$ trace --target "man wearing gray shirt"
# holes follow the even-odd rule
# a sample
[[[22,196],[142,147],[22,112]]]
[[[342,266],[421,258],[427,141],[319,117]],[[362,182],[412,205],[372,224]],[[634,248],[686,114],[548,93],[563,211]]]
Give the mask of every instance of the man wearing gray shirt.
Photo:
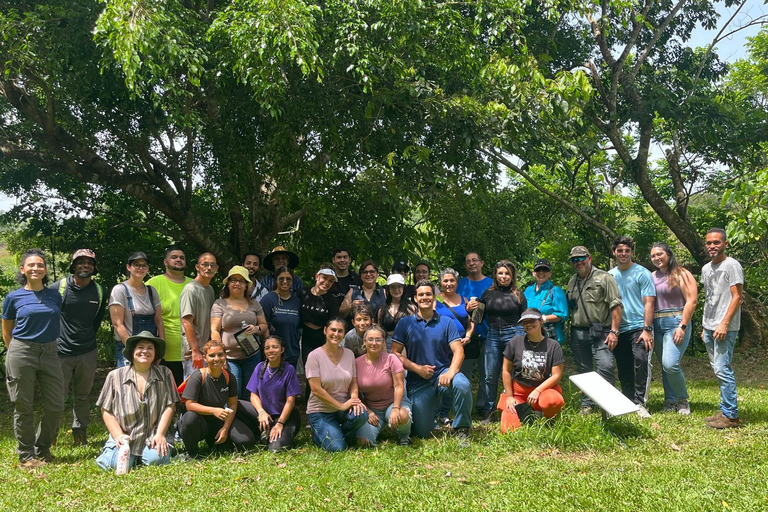
[[[744,278],[742,267],[736,260],[725,255],[725,250],[728,246],[725,230],[718,228],[711,228],[706,235],[706,244],[707,250],[712,259],[703,267],[701,279],[705,289],[702,339],[705,344],[713,370],[717,378],[721,394],[720,411],[715,415],[705,419],[706,425],[711,428],[722,429],[739,427],[738,409],[735,377],[732,366],[733,351],[740,326],[740,318]]]
[[[211,253],[207,252],[199,255],[196,267],[197,274],[194,280],[185,285],[180,296],[180,311],[182,331],[182,354],[184,374],[184,380],[196,369],[203,367],[204,360],[201,348],[210,338],[210,312],[216,297],[210,282],[217,272],[218,267],[216,257]]]

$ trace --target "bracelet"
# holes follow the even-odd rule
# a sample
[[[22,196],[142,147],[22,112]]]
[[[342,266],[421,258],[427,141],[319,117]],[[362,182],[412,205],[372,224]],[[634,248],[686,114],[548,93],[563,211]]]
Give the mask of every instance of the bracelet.
[[[401,409],[401,407],[392,407],[393,411],[395,409]]]
[[[283,422],[279,420],[275,423],[282,425],[283,426],[284,426],[284,422]]]
[[[258,412],[259,417],[262,413],[266,413],[266,412],[263,408],[262,410]]]

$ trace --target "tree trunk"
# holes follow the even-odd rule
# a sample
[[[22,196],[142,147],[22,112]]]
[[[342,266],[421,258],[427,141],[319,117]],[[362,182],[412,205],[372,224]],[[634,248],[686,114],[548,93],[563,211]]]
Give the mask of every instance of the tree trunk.
[[[751,348],[765,345],[768,338],[768,317],[765,306],[748,293],[744,292],[741,316],[741,328],[739,332],[739,347],[744,348]]]

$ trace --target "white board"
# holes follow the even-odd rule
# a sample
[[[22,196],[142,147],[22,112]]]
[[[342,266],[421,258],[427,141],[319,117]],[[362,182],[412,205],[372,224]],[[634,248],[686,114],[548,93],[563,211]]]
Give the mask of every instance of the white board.
[[[570,381],[575,385],[597,405],[604,410],[609,417],[618,416],[638,411],[639,407],[626,397],[615,387],[602,378],[598,373],[595,371],[576,375],[569,376]]]

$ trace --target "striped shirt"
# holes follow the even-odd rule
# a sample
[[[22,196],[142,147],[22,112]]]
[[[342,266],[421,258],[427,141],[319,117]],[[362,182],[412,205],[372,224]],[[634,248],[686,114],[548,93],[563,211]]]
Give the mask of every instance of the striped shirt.
[[[166,408],[180,401],[171,371],[164,366],[152,365],[146,385],[143,399],[139,397],[133,366],[127,366],[111,371],[107,377],[96,404],[100,408],[114,415],[123,432],[130,437],[131,454],[140,456],[155,434],[161,417]]]

